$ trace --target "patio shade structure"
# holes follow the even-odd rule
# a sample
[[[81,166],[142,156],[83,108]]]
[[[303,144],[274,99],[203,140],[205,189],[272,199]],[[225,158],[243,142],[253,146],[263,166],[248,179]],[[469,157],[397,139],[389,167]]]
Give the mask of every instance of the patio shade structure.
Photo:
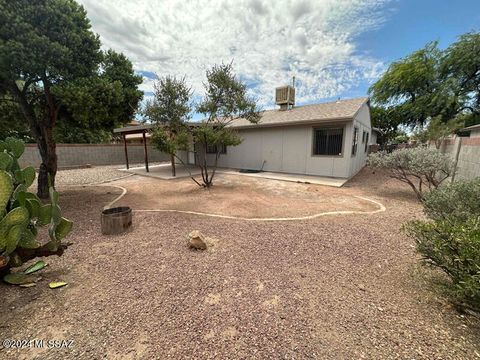
[[[145,168],[146,172],[149,172],[149,168],[148,155],[146,140],[146,133],[153,129],[153,125],[145,124],[147,125],[140,125],[130,126],[114,129],[114,133],[121,134],[123,138],[125,155],[126,164],[126,168],[129,169],[128,148],[127,135],[134,134],[142,134],[142,140],[144,147],[144,154]]]

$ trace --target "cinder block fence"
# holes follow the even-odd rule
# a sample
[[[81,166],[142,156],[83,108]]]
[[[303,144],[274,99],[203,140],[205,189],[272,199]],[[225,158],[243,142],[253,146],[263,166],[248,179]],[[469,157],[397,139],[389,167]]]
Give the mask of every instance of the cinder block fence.
[[[58,164],[59,168],[65,168],[89,165],[125,165],[125,156],[123,144],[57,144],[57,148]],[[40,155],[36,144],[27,144],[25,151],[20,160],[21,166],[33,166],[37,169],[41,163]],[[136,143],[128,144],[128,155],[130,164],[144,163],[144,147],[142,143],[134,144]],[[148,156],[150,162],[156,162],[169,161],[169,156],[156,150],[153,146],[147,145]]]
[[[440,149],[443,153],[450,155],[457,164],[456,180],[467,179],[473,179],[480,176],[480,137],[455,137],[457,138],[448,139],[443,142]]]

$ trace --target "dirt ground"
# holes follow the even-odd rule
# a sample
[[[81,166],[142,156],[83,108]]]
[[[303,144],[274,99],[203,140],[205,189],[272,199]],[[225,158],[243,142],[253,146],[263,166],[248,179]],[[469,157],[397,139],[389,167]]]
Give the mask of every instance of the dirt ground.
[[[252,177],[217,174],[214,183],[214,187],[208,190],[198,186],[189,178],[166,181],[159,181],[159,179],[140,176],[134,176],[116,181],[115,184],[126,188],[128,192],[124,198],[119,201],[117,205],[127,205],[137,210],[152,209],[171,209],[249,218],[292,217],[307,216],[323,212],[340,211],[361,211],[368,212],[378,210],[378,205],[367,200],[352,196],[352,191],[330,187],[282,181],[271,180]]]
[[[367,210],[370,205],[352,200],[351,195],[361,195],[383,203],[387,211],[374,214],[332,215],[304,221],[256,222],[208,217],[182,213],[152,212],[135,212],[133,231],[119,236],[101,236],[99,229],[100,210],[121,192],[117,187],[62,188],[61,201],[65,214],[76,222],[70,240],[75,243],[61,258],[46,258],[49,266],[41,272],[42,279],[34,288],[21,288],[0,284],[2,295],[0,333],[4,339],[73,339],[73,347],[68,349],[0,349],[0,358],[39,359],[116,359],[245,358],[268,359],[288,358],[303,359],[480,359],[480,327],[477,319],[457,313],[433,284],[438,274],[419,265],[413,242],[402,233],[401,226],[406,220],[422,216],[421,209],[408,189],[382,175],[365,170],[341,189],[264,180],[247,184],[231,196],[228,181],[204,194],[180,181],[174,189],[149,179],[137,183],[133,177],[118,182],[132,191],[121,201],[135,208],[192,208],[247,216],[296,215],[322,210],[354,208]],[[213,239],[214,246],[205,252],[190,251],[186,244],[188,232],[197,229]],[[54,280],[66,280],[70,285],[56,290],[48,290],[47,283]],[[174,198],[175,190],[180,194],[177,202]],[[137,196],[143,190],[146,194],[142,199]],[[273,200],[277,210],[270,209]],[[213,204],[224,201],[218,208]]]

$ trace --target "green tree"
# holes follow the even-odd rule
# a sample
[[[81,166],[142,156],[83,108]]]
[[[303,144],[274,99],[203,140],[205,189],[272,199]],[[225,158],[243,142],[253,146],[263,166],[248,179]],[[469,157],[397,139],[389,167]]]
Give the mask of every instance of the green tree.
[[[443,51],[439,49],[436,42],[429,43],[424,48],[414,52],[404,58],[392,63],[384,74],[369,90],[374,104],[394,112],[400,121],[400,124],[421,129],[433,119],[437,118],[443,123],[460,119],[465,125],[470,125],[480,122],[480,59],[478,55],[480,48],[480,33],[471,32],[460,36],[458,40]]]
[[[240,144],[242,140],[239,136],[230,126],[235,120],[242,118],[253,124],[258,123],[260,116],[255,100],[247,95],[247,86],[237,79],[234,74],[232,64],[229,64],[215,65],[213,68],[207,71],[207,82],[205,85],[205,97],[198,107],[198,112],[204,114],[207,118],[199,124],[201,125],[192,128],[193,137],[197,146],[196,153],[196,157],[197,163],[200,168],[203,182],[202,186],[208,187],[212,186],[219,158],[222,152],[222,147],[235,146]],[[213,150],[213,160],[209,165],[209,160],[207,154],[209,149]]]
[[[461,118],[457,118],[447,122],[442,122],[440,117],[436,117],[431,119],[426,127],[426,128],[420,130],[413,135],[413,138],[421,142],[426,144],[433,140],[437,149],[440,149],[442,143],[446,138],[460,129],[464,126],[464,120]]]
[[[23,120],[23,115],[20,110],[17,103],[10,95],[6,94],[0,94],[0,140],[4,140],[9,137],[14,137],[22,140],[26,142],[32,142],[33,140],[30,135],[30,132],[28,127]]]
[[[408,56],[398,61],[392,63],[384,74],[369,90],[371,94],[373,102],[377,105],[387,107],[394,107],[397,116],[401,117],[403,124],[412,126],[423,125],[431,115],[437,115],[436,110],[433,105],[435,92],[437,91],[439,82],[438,74],[439,70],[441,53],[437,47],[437,42],[429,43],[424,49],[419,50]]]
[[[140,77],[134,75],[131,63],[122,55],[109,51],[104,54],[100,49],[100,42],[97,35],[93,33],[84,8],[72,0],[41,0],[34,2],[26,0],[0,0],[0,90],[3,95],[9,96],[17,102],[23,118],[37,144],[42,159],[38,179],[38,195],[42,198],[48,197],[48,189],[49,177],[53,186],[57,169],[56,145],[55,137],[70,130],[87,129],[86,133],[99,129],[111,129],[117,125],[128,122],[133,114],[141,98],[141,94],[135,86],[141,82]],[[60,130],[54,130],[61,123]]]
[[[158,80],[154,85],[154,98],[146,104],[144,111],[146,118],[156,125],[152,138],[153,142],[160,151],[171,155],[172,176],[176,176],[175,165],[175,159],[178,158],[177,154],[179,150],[188,151],[188,130],[186,122],[189,118],[191,111],[191,88],[185,83],[185,78],[179,79],[170,76],[166,76]]]
[[[43,198],[48,197],[48,176],[54,182],[57,169],[57,160],[53,130],[56,124],[61,105],[55,95],[56,87],[80,77],[87,77],[94,74],[97,66],[101,59],[100,42],[98,38],[90,29],[90,24],[83,8],[73,1],[65,0],[46,0],[33,2],[26,0],[0,0],[0,77],[2,89],[10,93],[19,104],[22,112],[37,143],[42,160],[38,180],[38,195]]]
[[[447,81],[452,93],[456,99],[457,107],[456,112],[463,115],[466,127],[480,122],[480,33],[470,32],[460,36],[458,41],[454,43],[445,50],[440,70],[442,79]]]
[[[395,139],[399,134],[398,128],[401,123],[401,121],[398,115],[395,111],[395,108],[386,108],[378,106],[371,106],[371,114],[372,126],[378,128],[382,131],[384,135],[382,137],[384,142],[388,143]]]
[[[141,76],[135,75],[132,64],[124,55],[109,50],[102,54],[102,59],[95,74],[86,78],[80,78],[57,87],[57,96],[62,104],[55,133],[55,139],[60,142],[69,142],[88,143],[107,142],[111,140],[113,129],[127,123],[133,118],[143,94],[137,87],[142,81]]]

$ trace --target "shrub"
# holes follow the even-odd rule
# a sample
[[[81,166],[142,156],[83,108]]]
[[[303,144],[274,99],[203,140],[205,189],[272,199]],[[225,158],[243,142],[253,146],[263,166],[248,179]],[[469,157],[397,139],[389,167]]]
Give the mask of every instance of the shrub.
[[[386,169],[391,177],[406,183],[412,188],[419,200],[423,201],[426,190],[430,191],[436,188],[453,173],[453,162],[449,156],[441,153],[435,149],[423,147],[409,148],[396,150],[390,153],[384,152],[380,152],[369,155],[368,160],[369,165],[374,168]]]
[[[434,190],[425,197],[424,205],[429,221],[412,221],[406,224],[406,232],[415,239],[418,252],[422,255],[424,262],[438,268],[445,272],[451,280],[454,294],[466,304],[480,311],[480,207],[478,203],[480,198],[480,179],[477,180],[453,184]]]
[[[469,181],[456,182],[447,186],[442,186],[424,198],[424,209],[427,216],[433,219],[456,219],[460,221],[464,221],[471,216],[480,216],[480,178]]]
[[[51,202],[44,205],[36,195],[27,190],[35,180],[36,173],[34,167],[28,167],[23,169],[19,167],[18,160],[24,151],[24,142],[13,138],[8,138],[4,141],[0,141],[0,272],[7,272],[12,267],[20,266],[26,261],[38,256],[61,255],[66,247],[61,241],[71,230],[72,222],[63,217],[58,202],[58,193],[51,187],[49,193]],[[37,240],[38,228],[48,226],[49,241],[42,243]]]

